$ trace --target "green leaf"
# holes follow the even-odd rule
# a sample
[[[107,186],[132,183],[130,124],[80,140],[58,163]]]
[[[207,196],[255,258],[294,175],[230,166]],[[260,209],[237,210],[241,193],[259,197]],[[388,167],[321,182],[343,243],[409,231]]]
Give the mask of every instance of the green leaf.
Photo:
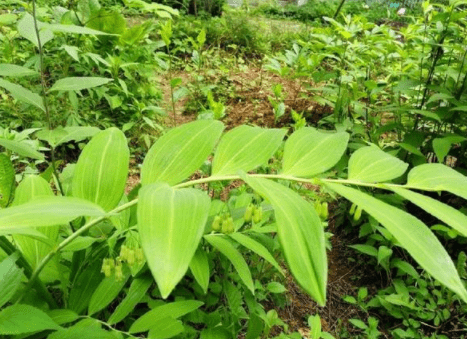
[[[21,86],[2,79],[0,79],[0,87],[4,88],[11,93],[11,94],[15,99],[34,106],[40,109],[45,113],[45,109],[42,98],[41,96]]]
[[[0,291],[2,291],[0,294],[0,308],[4,306],[13,296],[17,290],[20,286],[23,278],[23,271],[16,266],[18,265],[15,264],[19,257],[19,252],[17,252],[4,259],[0,264]]]
[[[93,29],[86,27],[74,25],[52,24],[44,24],[44,28],[48,29],[53,32],[68,33],[74,34],[93,35],[97,36],[98,35],[109,35],[108,33]]]
[[[350,158],[349,163],[349,179],[365,182],[382,182],[394,179],[404,174],[408,167],[408,164],[386,153],[377,147],[375,146],[369,146],[367,147],[363,147],[354,152]]]
[[[301,177],[310,177],[324,172],[328,170],[338,162],[346,150],[349,136],[346,132],[332,133],[319,131],[313,128],[301,128],[293,134],[287,141],[285,145],[283,163],[283,174]]]
[[[46,313],[32,306],[28,305],[16,304],[3,309],[0,313],[0,335],[14,335],[33,332],[37,332],[45,330],[57,330],[61,327],[55,323]]]
[[[308,323],[311,330],[310,335],[311,337],[309,338],[314,339],[320,339],[321,337],[321,320],[319,315],[317,314],[314,316],[310,316],[308,319]]]
[[[407,185],[411,187],[424,190],[447,191],[466,199],[467,199],[467,178],[453,169],[441,164],[429,163],[431,164],[423,164],[415,167],[409,172],[408,177]]]
[[[166,317],[152,326],[148,334],[148,339],[162,339],[171,338],[184,331],[184,327],[182,322],[178,320],[174,320],[174,319],[170,317]]]
[[[115,9],[107,10],[102,8],[96,13],[92,13],[90,20],[86,24],[86,26],[99,31],[119,35],[123,34],[125,32],[127,24],[126,23],[125,17],[121,14],[119,10]]]
[[[31,42],[37,47],[39,46],[33,16],[26,12],[20,21],[19,21],[17,26],[18,34],[24,38],[25,38]],[[39,31],[39,35],[41,42],[41,46],[44,46],[48,41],[52,40],[54,36],[52,31],[44,27],[45,25],[43,22],[37,21]]]
[[[270,282],[269,284],[268,282],[267,288],[269,292],[278,294],[286,292],[287,290],[283,285],[277,282]]]
[[[412,265],[407,262],[400,259],[395,259],[391,261],[391,266],[395,267],[399,269],[403,272],[411,276],[416,279],[420,278],[418,273]]]
[[[251,273],[248,266],[240,252],[228,241],[219,235],[205,235],[204,238],[215,248],[230,260],[238,273],[240,278],[250,291],[254,294],[254,284],[252,278]]]
[[[0,137],[0,146],[1,146],[21,156],[39,160],[44,160],[44,155],[38,152],[32,148],[32,147],[25,143],[13,140],[1,139]]]
[[[37,75],[39,74],[35,71],[25,67],[12,64],[0,64],[0,76],[15,77],[20,77],[33,75]]]
[[[156,307],[150,311],[146,313],[136,320],[129,329],[129,333],[136,333],[148,331],[159,323],[163,323],[162,320],[168,318],[176,319],[194,311],[203,305],[204,303],[199,301],[193,300],[185,300],[183,301],[178,301],[166,304]]]
[[[46,338],[49,339],[106,339],[116,339],[115,332],[110,332],[103,329],[99,326],[94,326],[93,323],[91,327],[90,321],[95,319],[85,319],[68,328],[62,329],[51,334]]]
[[[58,145],[66,143],[72,141],[79,142],[87,138],[92,137],[101,131],[99,128],[94,127],[80,126],[72,127],[58,128],[51,130],[45,129],[40,131],[36,133],[37,138],[47,141],[52,147],[57,147]]]
[[[45,196],[36,198],[30,202],[17,206],[7,208],[0,211],[0,230],[14,229],[20,227],[30,227],[53,226],[65,224],[80,216],[90,216],[99,217],[105,215],[105,211],[97,205],[85,200],[77,198],[50,196]]]
[[[259,166],[267,163],[279,147],[287,130],[271,129],[264,129],[257,127],[243,125],[235,128],[224,135],[219,144],[212,165],[212,174],[217,176],[234,175],[240,170],[247,172],[254,169]]]
[[[420,207],[429,213],[453,228],[465,237],[467,237],[467,216],[458,210],[437,200],[412,191],[400,188],[391,188],[392,191],[403,197],[412,203]]]
[[[73,196],[85,199],[93,202],[101,206],[104,210],[108,211],[116,207],[123,196],[127,178],[129,166],[129,151],[125,135],[118,128],[110,128],[96,134],[84,148],[75,167],[72,185],[72,192]]]
[[[364,254],[371,255],[369,256],[377,257],[378,253],[377,249],[374,247],[369,245],[357,244],[355,245],[349,245],[348,247],[352,248]]]
[[[88,315],[92,315],[100,311],[110,304],[118,295],[121,291],[126,283],[130,275],[130,271],[124,266],[123,273],[123,278],[118,280],[116,279],[115,275],[104,278],[97,287],[91,297],[88,308]]]
[[[66,77],[68,78],[63,78],[55,82],[53,86],[49,90],[49,92],[56,91],[78,91],[95,87],[101,86],[113,81],[113,79],[98,77]]]
[[[189,265],[191,271],[197,282],[200,286],[206,295],[208,289],[210,276],[210,272],[208,259],[206,253],[202,248],[198,248],[195,253]]]
[[[54,322],[60,325],[72,322],[78,319],[79,315],[75,312],[67,309],[55,309],[47,312],[47,313],[51,318]]]
[[[442,163],[444,162],[444,159],[448,154],[453,144],[459,143],[466,140],[466,138],[456,135],[451,135],[441,138],[437,138],[433,139],[432,143],[433,145],[433,149],[437,157],[439,162]]]
[[[459,295],[463,300],[467,301],[467,293],[459,277],[456,269],[449,255],[431,230],[418,219],[411,215],[401,210],[357,190],[338,184],[327,183],[326,186],[337,193],[361,207],[389,230],[389,231],[419,264],[423,268],[436,279],[444,285]]]
[[[62,251],[69,251],[71,252],[83,250],[89,248],[94,243],[100,239],[86,236],[81,236],[76,238],[69,243],[63,248],[62,247]]]
[[[147,260],[148,265],[156,281],[163,298],[166,299],[185,274],[194,255],[204,231],[210,207],[210,199],[204,192],[194,189],[174,189],[166,184],[161,183],[143,186],[139,192],[139,200],[137,210],[138,228],[141,239],[141,244]]]
[[[96,260],[88,265],[79,274],[74,280],[72,285],[70,289],[70,293],[68,301],[68,308],[75,312],[79,314],[83,313],[87,308],[93,293],[102,280],[103,280],[104,276],[101,272],[102,264],[102,260]],[[61,337],[56,338],[61,339]]]
[[[351,319],[348,321],[354,325],[354,326],[363,330],[367,329],[368,327],[362,320],[356,319]]]
[[[57,127],[59,128],[51,129],[53,130],[45,129],[41,130],[36,133],[36,137],[41,140],[47,141],[52,147],[56,147],[56,140],[65,136],[68,133],[61,127]]]
[[[379,264],[392,255],[393,251],[389,248],[385,246],[380,246],[378,250],[377,260]]]
[[[283,275],[285,275],[281,267],[267,249],[262,244],[247,236],[241,233],[233,233],[228,235],[237,242],[243,246],[249,249],[266,260],[273,266]]]
[[[34,175],[29,175],[22,180],[16,189],[15,198],[13,202],[12,207],[21,205],[29,202],[38,197],[54,197],[54,194],[48,182],[40,176]],[[13,238],[26,259],[34,269],[40,261],[51,251],[51,246],[37,239],[33,239],[30,237],[23,235],[14,235]],[[59,226],[50,227],[38,227],[34,229],[43,234],[54,244],[57,240],[59,231]]]
[[[278,183],[265,179],[246,176],[244,181],[261,195],[270,201],[274,208],[279,238],[285,258],[293,275],[304,290],[316,300],[320,305],[324,305],[326,298],[327,264],[324,233],[320,218],[311,204],[302,199],[298,194]]]
[[[171,185],[176,184],[185,179],[202,165],[211,152],[219,138],[224,127],[221,122],[213,120],[198,120],[178,127],[171,130],[160,138],[150,149],[143,163],[141,171],[141,183],[144,185],[156,182],[166,182]]]
[[[152,279],[143,277],[134,279],[131,284],[128,292],[124,299],[120,303],[110,317],[107,323],[111,325],[115,324],[121,321],[130,314],[146,294],[153,281]]]
[[[16,22],[17,18],[18,18],[17,15],[11,13],[8,13],[4,14],[0,14],[0,26],[7,26],[12,24]]]
[[[15,171],[12,163],[9,157],[1,152],[0,157],[0,208],[4,208],[8,205],[11,196],[14,189],[15,179]]]

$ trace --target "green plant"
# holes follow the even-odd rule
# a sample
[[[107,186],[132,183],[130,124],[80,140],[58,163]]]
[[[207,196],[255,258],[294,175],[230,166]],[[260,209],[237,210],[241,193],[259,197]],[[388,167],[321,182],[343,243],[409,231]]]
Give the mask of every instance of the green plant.
[[[97,290],[83,299],[87,292],[74,283],[71,289],[62,276],[58,297],[45,299],[52,309],[65,303],[78,314],[87,309],[89,317],[99,312],[115,299],[132,275],[135,279],[147,271],[152,273],[158,287],[155,295],[166,299],[175,289],[190,267],[197,283],[205,288],[209,285],[210,275],[205,260],[194,255],[205,244],[222,253],[235,268],[235,279],[248,295],[256,290],[247,264],[232,242],[237,242],[251,249],[273,265],[278,265],[267,249],[248,236],[255,228],[236,231],[228,235],[211,232],[207,222],[212,207],[209,197],[202,190],[189,187],[206,183],[241,179],[271,204],[274,209],[278,235],[289,268],[302,287],[322,305],[325,301],[326,267],[324,232],[321,220],[312,205],[290,189],[273,180],[307,182],[320,185],[353,201],[385,226],[422,267],[465,301],[467,294],[454,265],[439,241],[423,223],[409,214],[348,185],[389,190],[410,198],[460,232],[465,233],[462,222],[465,217],[452,208],[411,190],[446,190],[464,197],[467,178],[442,164],[426,164],[412,169],[406,185],[384,183],[401,175],[407,168],[406,164],[373,146],[362,147],[349,158],[349,179],[334,179],[316,176],[332,167],[340,158],[347,147],[348,135],[344,133],[323,133],[310,128],[302,128],[289,137],[285,145],[282,174],[245,174],[269,159],[281,144],[285,131],[241,126],[227,133],[221,139],[213,158],[211,176],[184,182],[206,159],[222,133],[223,125],[217,121],[201,120],[172,129],[155,143],[144,160],[138,198],[123,196],[128,166],[129,153],[123,133],[114,127],[98,133],[84,149],[75,168],[71,185],[71,196],[53,196],[36,198],[25,183],[20,185],[29,199],[0,210],[1,248],[10,255],[15,251],[8,235],[21,233],[21,237],[34,235],[22,249],[33,246],[39,241],[58,242],[47,252],[36,253],[32,273],[24,290],[14,297],[18,305],[6,307],[2,312],[12,319],[22,319],[18,308],[27,308],[40,319],[38,327],[18,326],[15,333],[46,330],[58,330],[57,335],[77,330],[78,324],[63,330],[37,307],[29,306],[21,302],[32,297],[28,291],[34,286],[43,286],[43,270],[55,265],[59,273],[62,269],[58,255],[70,265],[70,282],[92,276],[102,269],[107,273],[113,269],[108,260],[101,264],[102,260],[120,249],[120,259],[124,265],[102,281],[98,273],[90,287]],[[157,306],[128,327],[129,333],[161,331],[160,325],[170,323],[173,334],[184,330],[175,319],[200,307],[202,302],[186,300]],[[122,242],[135,253],[141,246],[148,268],[143,268],[141,256],[137,261],[130,260],[121,247]],[[64,224],[66,235],[55,241],[39,230],[53,230]],[[19,289],[22,283],[11,280],[12,288]],[[440,173],[444,173],[442,183],[433,181]],[[0,322],[0,333],[9,333],[5,326]],[[36,178],[44,187],[48,187],[47,180]],[[170,318],[153,318],[155,314],[164,314]],[[68,249],[75,253],[72,258],[64,254]],[[96,244],[88,252],[82,249],[90,244]],[[171,308],[182,307],[183,311],[172,313]],[[135,243],[129,244],[129,238],[138,235]],[[100,327],[89,329],[103,333]],[[303,145],[316,145],[311,150]]]
[[[273,107],[273,110],[276,124],[280,117],[282,117],[285,113],[285,105],[283,101],[284,99],[284,95],[282,92],[282,86],[281,84],[277,84],[272,87],[272,91],[274,95],[274,98],[268,95],[268,99],[270,103]]]

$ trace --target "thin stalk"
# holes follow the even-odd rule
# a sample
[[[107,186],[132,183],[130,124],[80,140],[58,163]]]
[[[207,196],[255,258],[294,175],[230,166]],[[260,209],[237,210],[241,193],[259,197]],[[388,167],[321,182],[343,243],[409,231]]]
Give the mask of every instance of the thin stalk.
[[[52,123],[51,119],[47,93],[47,88],[45,76],[44,61],[42,45],[39,31],[38,26],[36,14],[36,0],[33,0],[33,17],[36,36],[38,44],[39,58],[40,70],[41,88],[41,92],[45,110],[48,129],[52,131]],[[55,164],[55,150],[52,146],[51,153],[53,174],[58,184],[58,188],[61,194],[64,195],[64,193],[58,174]]]
[[[430,86],[434,76],[434,72],[438,61],[442,58],[443,54],[443,44],[446,37],[447,37],[449,25],[453,11],[453,8],[449,13],[448,17],[444,23],[444,29],[438,41],[437,40],[436,48],[433,48],[431,54],[434,58],[433,62],[430,68],[427,79],[425,85],[424,91],[421,102],[418,109],[422,109],[425,104],[426,100],[427,100],[428,88]],[[414,131],[417,129],[420,118],[420,114],[417,114],[413,129]]]
[[[333,17],[333,19],[337,19],[336,18],[340,12],[345,2],[345,0],[341,0],[341,1]]]
[[[39,58],[40,71],[40,75],[42,91],[42,95],[46,116],[48,127],[51,131],[52,127],[49,107],[48,105],[47,88],[45,80],[44,64],[43,57],[43,51],[39,32],[36,15],[36,2],[37,1],[33,0],[33,17],[36,36],[38,44]]]

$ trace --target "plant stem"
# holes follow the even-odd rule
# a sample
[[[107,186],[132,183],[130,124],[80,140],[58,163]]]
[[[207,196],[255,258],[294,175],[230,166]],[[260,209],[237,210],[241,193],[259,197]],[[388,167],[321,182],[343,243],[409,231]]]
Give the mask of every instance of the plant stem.
[[[341,1],[333,17],[333,19],[337,19],[336,18],[338,15],[345,2],[345,0],[341,0]]]
[[[46,84],[45,75],[42,44],[40,37],[40,33],[38,27],[37,19],[36,14],[36,2],[37,1],[33,0],[33,17],[36,36],[38,44],[39,57],[40,69],[40,74],[42,93],[42,97],[44,105],[45,110],[48,129],[52,131],[52,124],[49,107],[47,93],[47,88]],[[64,195],[64,191],[60,182],[57,170],[55,164],[55,150],[52,146],[51,153],[53,174],[58,184],[58,188],[61,194]]]
[[[42,90],[42,95],[46,116],[48,127],[50,129],[52,129],[49,106],[48,107],[47,89],[45,79],[44,65],[43,56],[43,51],[37,22],[36,13],[36,2],[37,1],[33,0],[33,17],[36,36],[38,44],[39,57],[40,71],[41,84]]]

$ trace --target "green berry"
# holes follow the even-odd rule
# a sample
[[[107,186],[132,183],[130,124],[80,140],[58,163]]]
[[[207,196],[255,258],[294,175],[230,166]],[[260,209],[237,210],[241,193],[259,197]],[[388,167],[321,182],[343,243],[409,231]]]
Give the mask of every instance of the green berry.
[[[247,207],[245,212],[244,217],[245,222],[251,222],[254,209],[254,205],[250,203]]]
[[[353,217],[354,221],[358,221],[361,217],[362,212],[362,208],[361,207],[357,207],[355,211],[355,213]]]
[[[222,218],[219,216],[215,216],[215,217],[212,224],[212,230],[216,232],[220,232],[221,230],[221,224]]]
[[[263,207],[260,206],[256,207],[253,213],[253,217],[252,218],[254,223],[258,223],[262,221],[262,208]]]

